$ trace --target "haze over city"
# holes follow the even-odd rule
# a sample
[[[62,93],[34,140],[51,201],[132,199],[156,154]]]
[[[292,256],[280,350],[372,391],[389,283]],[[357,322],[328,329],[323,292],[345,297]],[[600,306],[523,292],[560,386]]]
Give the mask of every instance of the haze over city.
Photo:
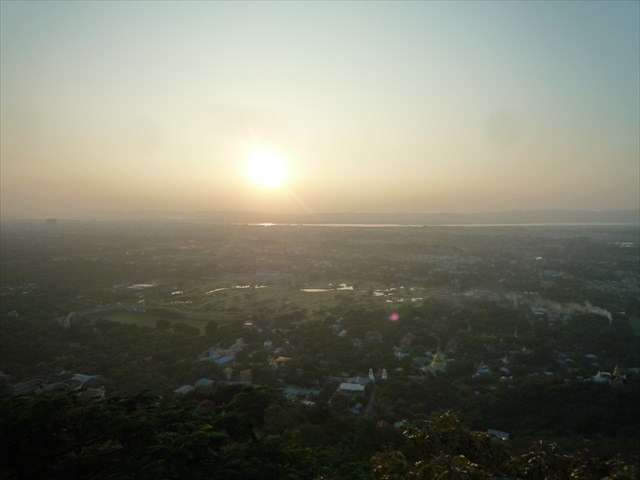
[[[280,213],[347,212],[474,212],[547,209],[638,210],[640,201],[640,2],[625,2],[18,2],[1,2],[1,217],[73,216],[97,211],[124,212],[135,210],[205,211],[252,210]]]

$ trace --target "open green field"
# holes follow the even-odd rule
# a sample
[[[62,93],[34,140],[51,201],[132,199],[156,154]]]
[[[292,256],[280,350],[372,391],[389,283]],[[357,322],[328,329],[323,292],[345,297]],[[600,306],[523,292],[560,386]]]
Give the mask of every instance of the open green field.
[[[122,323],[134,324],[141,327],[156,328],[156,322],[160,319],[165,319],[172,323],[183,323],[198,328],[201,333],[204,333],[204,329],[206,325],[207,321],[198,319],[186,318],[168,318],[156,313],[143,312],[139,312],[123,310],[107,313],[102,313],[91,318],[94,319],[101,318],[107,320]]]
[[[370,306],[374,305],[395,311],[401,301],[408,304],[420,301],[429,294],[426,289],[419,287],[400,287],[389,290],[371,282],[344,282],[345,285],[353,286],[353,289],[340,288],[341,283],[317,282],[291,284],[287,282],[258,286],[258,283],[240,282],[235,279],[226,279],[226,281],[206,282],[185,282],[173,292],[154,296],[147,296],[146,311],[135,311],[135,305],[87,315],[92,320],[100,318],[121,323],[135,324],[142,327],[155,328],[158,320],[163,319],[174,324],[180,322],[195,327],[203,334],[207,322],[212,320],[220,324],[231,322],[240,322],[264,315],[275,315],[296,310],[305,310],[307,318],[312,321],[322,319],[329,312],[341,307]],[[387,299],[394,299],[392,303],[387,303]],[[308,289],[317,291],[302,291]]]
[[[297,282],[293,285],[282,283],[255,288],[253,282],[250,288],[243,287],[243,282],[219,282],[202,285],[195,283],[183,287],[183,294],[163,299],[158,305],[167,308],[174,308],[194,316],[200,316],[218,312],[222,313],[239,309],[248,316],[261,313],[268,310],[277,311],[285,307],[294,305],[309,312],[326,312],[348,303],[388,306],[391,310],[395,307],[385,301],[390,297],[402,297],[406,303],[412,303],[412,297],[418,297],[417,302],[429,294],[424,288],[399,288],[394,292],[382,297],[377,297],[371,292],[384,287],[372,282],[343,282],[347,285],[353,286],[353,290],[338,289],[340,283],[318,282],[305,283]],[[302,291],[302,289],[315,289],[327,291]]]

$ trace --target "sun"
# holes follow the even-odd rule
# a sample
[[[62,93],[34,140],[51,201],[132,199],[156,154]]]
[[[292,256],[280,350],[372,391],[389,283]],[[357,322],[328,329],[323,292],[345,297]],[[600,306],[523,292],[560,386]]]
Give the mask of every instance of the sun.
[[[256,149],[251,152],[246,165],[246,170],[249,177],[254,183],[262,187],[271,188],[275,188],[279,187],[283,184],[286,174],[285,164],[283,158],[275,152],[264,149]]]

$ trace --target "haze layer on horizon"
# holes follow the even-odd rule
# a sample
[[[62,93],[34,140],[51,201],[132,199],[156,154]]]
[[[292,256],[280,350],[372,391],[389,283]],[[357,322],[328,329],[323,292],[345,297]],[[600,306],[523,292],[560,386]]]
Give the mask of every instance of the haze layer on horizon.
[[[525,209],[638,209],[640,201],[640,2],[626,2],[25,2],[0,2],[1,216],[65,216],[89,211],[148,210],[251,210],[291,213],[331,211],[392,212],[474,212]],[[283,186],[265,189],[252,183],[244,170],[247,159],[255,148],[268,149],[284,157],[287,173]]]

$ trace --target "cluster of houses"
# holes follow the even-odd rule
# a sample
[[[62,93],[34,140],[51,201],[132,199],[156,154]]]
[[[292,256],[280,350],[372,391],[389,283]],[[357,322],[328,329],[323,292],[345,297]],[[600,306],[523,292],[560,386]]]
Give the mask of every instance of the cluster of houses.
[[[612,372],[607,372],[599,371],[592,377],[586,380],[593,381],[597,383],[607,383],[611,385],[618,385],[622,383],[626,380],[626,374],[623,374],[617,364]]]
[[[209,348],[200,355],[200,360],[213,362],[223,368],[226,379],[224,383],[253,384],[251,368],[234,373],[233,368],[237,354],[249,345],[240,337],[229,348],[223,348],[218,345]],[[327,377],[327,383],[336,385],[334,394],[331,399],[337,394],[361,401],[370,391],[366,389],[367,384],[373,384],[389,379],[389,374],[386,368],[381,368],[375,374],[373,369],[369,369],[368,375],[349,377],[344,373],[337,377]],[[440,348],[441,339],[437,338],[438,345],[437,349],[413,358],[413,363],[416,370],[428,375],[446,374],[448,365],[452,361],[447,358],[447,353],[456,353],[457,347],[457,337],[443,343],[444,348]],[[512,379],[510,355],[526,355],[531,352],[524,347],[518,346],[516,342],[511,349],[494,363],[477,362],[471,375],[472,379],[495,376],[502,381]],[[321,393],[320,384],[310,388],[305,388],[294,385],[286,385],[281,388],[286,399],[312,404],[313,398]],[[262,348],[269,353],[267,364],[275,370],[287,364],[292,358],[282,355],[285,351],[281,348],[275,349],[272,341],[267,339],[263,343]],[[617,366],[612,373],[599,371],[592,377],[583,379],[601,383],[607,383],[613,385],[621,384],[627,376]],[[416,336],[408,332],[393,349],[394,358],[401,360],[410,356],[410,350]],[[363,334],[361,339],[353,338],[352,343],[357,349],[365,344],[383,342],[382,334],[374,329]],[[210,387],[214,381],[209,379],[201,379],[190,385],[183,385],[175,390],[175,394],[186,394],[198,388]],[[571,372],[575,365],[572,359],[566,354],[559,351],[557,361],[561,369]],[[346,337],[347,333],[339,317],[328,327],[333,334],[339,337]],[[597,369],[596,356],[587,356]],[[498,438],[505,438],[504,432],[498,432]],[[303,327],[305,323],[299,322],[298,327]],[[518,339],[517,330],[514,334],[514,339]],[[555,374],[544,370],[545,375]],[[362,413],[362,407],[354,413]],[[256,328],[253,324],[245,328]],[[489,336],[492,340],[496,340],[495,336]]]
[[[34,393],[43,393],[57,391],[75,391],[81,398],[90,399],[104,399],[106,394],[106,388],[100,383],[101,375],[94,375],[74,374],[70,377],[62,379],[33,379],[20,383],[11,385],[12,392],[16,395]],[[59,376],[64,376],[66,372],[62,371]]]
[[[248,346],[244,339],[238,337],[232,345],[227,348],[223,348],[218,344],[200,353],[199,360],[212,362],[223,368],[225,376],[224,384],[252,384],[252,369],[246,369],[234,375],[233,367],[237,354]],[[385,381],[390,377],[386,368],[382,368],[375,372],[371,367],[367,375],[351,377],[344,376],[336,377],[328,377],[327,382],[338,384],[334,394],[341,394],[354,398],[365,394],[366,385],[378,381]],[[286,399],[310,404],[314,403],[310,400],[321,393],[321,388],[305,388],[293,385],[287,385],[281,389]],[[268,360],[267,365],[273,369],[277,369],[285,365],[292,358],[278,354],[283,352],[282,348],[274,350],[272,340],[265,340],[262,347],[271,353]],[[447,361],[442,351],[439,349],[421,369],[423,372],[432,374],[445,372],[447,368]],[[214,380],[202,378],[191,384],[183,385],[174,390],[175,394],[184,395],[200,388],[208,388],[214,384]],[[407,349],[411,346],[414,336],[409,332],[401,341],[399,346],[395,348],[397,359],[403,358]],[[364,341],[368,343],[375,342],[382,342],[382,335],[376,331],[368,331],[364,336]],[[336,336],[345,336],[346,332],[342,327],[340,320],[329,327]]]
[[[220,348],[218,345],[214,346],[200,354],[200,360],[205,361],[210,361],[220,366],[224,366],[233,362],[238,352],[242,351],[247,345],[243,339],[239,338],[227,349]]]

